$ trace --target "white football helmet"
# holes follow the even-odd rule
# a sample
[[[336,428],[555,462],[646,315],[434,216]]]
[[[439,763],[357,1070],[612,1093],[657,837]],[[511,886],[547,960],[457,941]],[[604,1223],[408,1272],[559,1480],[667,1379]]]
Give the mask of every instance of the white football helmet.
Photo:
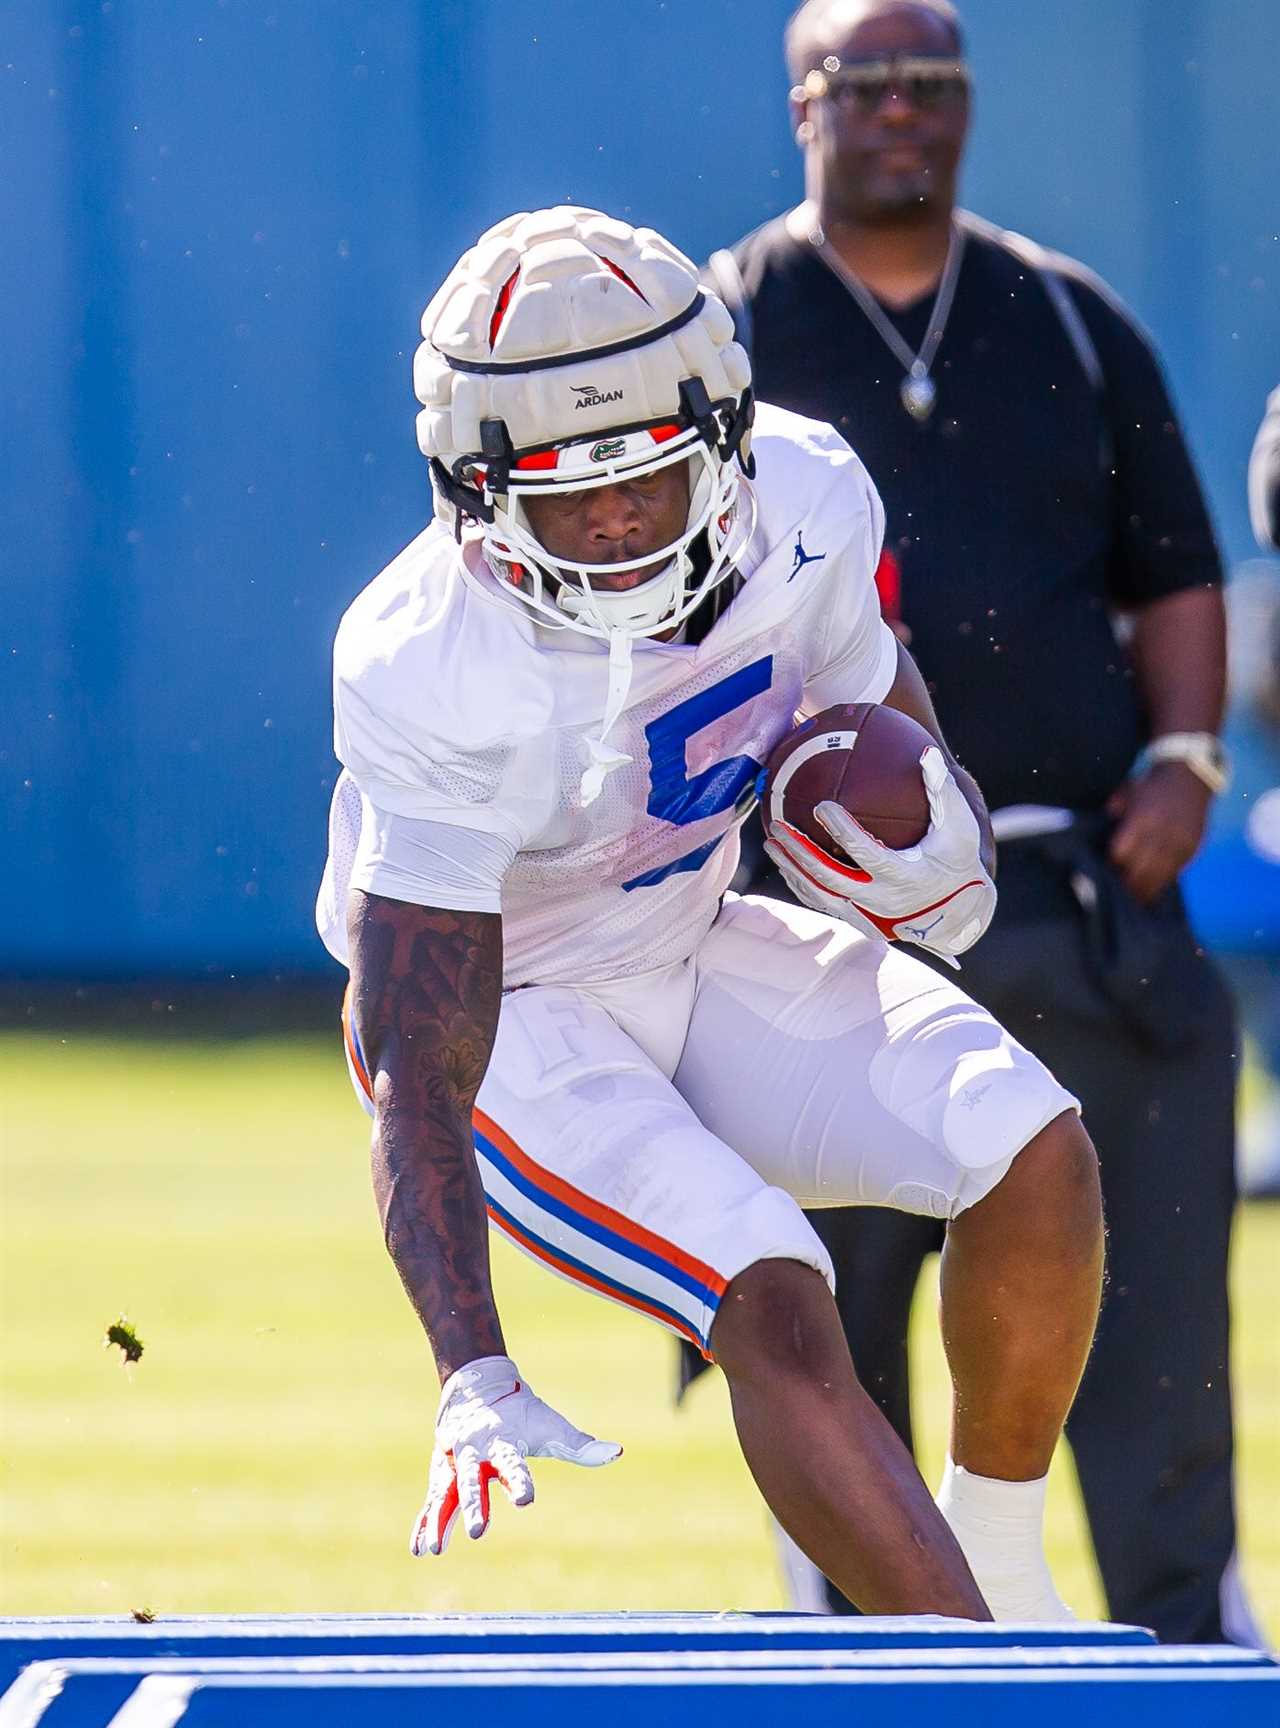
[[[739,477],[753,474],[749,433],[753,416],[749,362],[723,303],[700,287],[694,265],[661,236],[588,209],[567,206],[511,216],[488,231],[460,260],[424,312],[414,368],[419,446],[429,459],[437,515],[460,535],[464,518],[478,523],[487,559],[506,597],[536,614],[542,623],[610,640],[610,646],[674,629],[731,570],[755,526],[755,501]],[[585,490],[653,472],[679,462],[690,462],[690,507],[683,532],[670,544],[631,561],[596,564],[553,559],[532,531],[523,503],[531,495]],[[662,571],[624,594],[591,587],[592,576],[612,576],[661,561]]]

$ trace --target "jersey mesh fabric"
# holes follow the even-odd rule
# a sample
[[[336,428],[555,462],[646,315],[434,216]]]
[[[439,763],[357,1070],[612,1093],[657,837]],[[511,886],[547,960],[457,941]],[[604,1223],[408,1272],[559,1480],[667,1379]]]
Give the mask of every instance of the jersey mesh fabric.
[[[317,904],[317,921],[323,941],[333,955],[346,964],[345,898],[351,888],[399,901],[438,908],[499,913],[502,882],[511,863],[512,849],[502,838],[470,827],[394,816],[377,810],[362,794],[346,771],[335,790],[330,819],[330,862]]]
[[[489,804],[494,799],[513,754],[511,746],[498,746],[467,753],[467,774],[454,771],[446,764],[436,761],[423,761],[422,776],[426,785],[439,791],[446,802],[474,806]]]
[[[361,797],[358,786],[347,772],[339,776],[330,806],[328,830],[328,857],[317,898],[316,911],[317,928],[325,946],[334,958],[346,965],[348,958],[345,911],[347,896],[359,840],[361,821]]]
[[[657,690],[627,710],[611,738],[633,761],[609,775],[598,803],[584,809],[578,796],[583,762],[582,734],[576,729],[563,731],[557,741],[555,845],[520,852],[506,880],[503,899],[509,973],[515,982],[622,978],[677,962],[691,954],[711,924],[736,865],[738,815],[733,806],[679,824],[657,814],[651,746],[645,730],[681,705],[710,697],[736,675],[758,666],[768,685],[760,694],[692,734],[684,749],[684,763],[690,779],[728,758],[744,757],[758,764],[790,723],[803,694],[802,644],[794,627],[763,637],[753,634],[695,670],[691,654],[663,653],[666,674]],[[657,883],[640,880],[696,855],[719,839],[720,844],[694,869],[677,869]]]

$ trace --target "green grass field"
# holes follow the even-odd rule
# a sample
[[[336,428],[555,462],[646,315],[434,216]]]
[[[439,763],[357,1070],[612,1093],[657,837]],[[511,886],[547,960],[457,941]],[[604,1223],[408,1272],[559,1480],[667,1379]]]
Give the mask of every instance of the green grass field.
[[[542,1393],[584,1426],[626,1444],[625,1458],[600,1473],[542,1465],[535,1508],[515,1514],[503,1502],[483,1543],[458,1539],[444,1561],[411,1561],[405,1543],[424,1483],[435,1397],[431,1361],[382,1247],[366,1179],[366,1122],[351,1098],[336,1043],[307,1038],[211,1043],[0,1036],[3,1336],[0,1612],[21,1613],[778,1607],[783,1603],[762,1506],[737,1454],[720,1377],[708,1376],[679,1415],[671,1409],[672,1345],[657,1328],[570,1288],[496,1243],[495,1268],[510,1347]],[[1245,1570],[1273,1636],[1280,1628],[1280,1207],[1257,1205],[1244,1213],[1234,1260]],[[1051,1500],[1051,1555],[1065,1594],[1083,1614],[1100,1609],[1068,1463],[1061,1460]],[[916,1323],[926,1473],[936,1478],[942,1454],[946,1394],[930,1289],[922,1292]],[[100,1346],[105,1329],[122,1311],[137,1325],[146,1353],[134,1368]]]

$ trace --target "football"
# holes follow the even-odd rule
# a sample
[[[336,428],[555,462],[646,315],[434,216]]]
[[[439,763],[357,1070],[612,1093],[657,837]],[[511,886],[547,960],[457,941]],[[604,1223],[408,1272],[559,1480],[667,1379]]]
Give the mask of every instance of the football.
[[[792,731],[775,748],[767,761],[761,813],[766,836],[773,822],[780,818],[829,852],[835,846],[831,837],[816,819],[815,806],[828,800],[838,803],[871,834],[887,846],[898,850],[918,842],[928,830],[930,815],[920,763],[923,754],[936,740],[916,721],[894,709],[873,703],[831,706]]]

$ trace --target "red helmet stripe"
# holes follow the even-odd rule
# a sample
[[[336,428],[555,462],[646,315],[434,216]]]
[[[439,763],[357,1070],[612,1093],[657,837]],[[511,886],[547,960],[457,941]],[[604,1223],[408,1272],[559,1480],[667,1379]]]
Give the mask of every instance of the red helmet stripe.
[[[649,429],[650,436],[655,443],[662,444],[679,435],[681,429],[676,423],[655,427]]]
[[[520,273],[520,266],[515,270],[503,285],[499,293],[489,329],[489,343],[492,352]]]
[[[518,458],[514,466],[518,470],[548,470],[557,468],[559,453],[556,449],[528,454]]]
[[[620,280],[642,299],[646,305],[651,304],[633,280],[617,265],[602,255],[597,255],[614,276]]]

